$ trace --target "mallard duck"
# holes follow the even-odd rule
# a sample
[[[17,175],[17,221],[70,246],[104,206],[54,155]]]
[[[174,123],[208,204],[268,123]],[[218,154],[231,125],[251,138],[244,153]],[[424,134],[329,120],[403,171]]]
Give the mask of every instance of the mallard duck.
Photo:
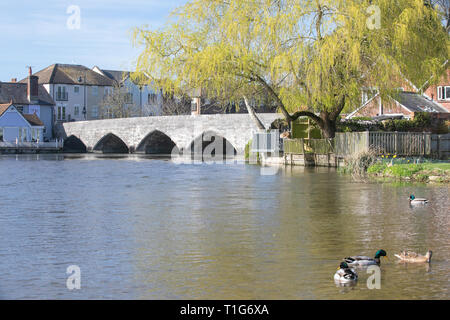
[[[340,282],[353,282],[357,280],[358,276],[355,270],[350,268],[346,262],[341,262],[340,265],[339,269],[337,271],[334,276],[334,280]]]
[[[428,200],[423,198],[415,198],[415,196],[414,195],[410,195],[409,200],[410,200],[410,204],[424,204],[428,203]]]
[[[407,262],[419,262],[417,263],[423,262],[427,262],[429,263],[431,261],[432,251],[430,250],[429,249],[425,255],[423,255],[410,251],[403,250],[400,254],[393,254],[402,261]]]
[[[347,257],[343,259],[349,266],[362,266],[375,265],[379,265],[380,263],[380,257],[386,257],[387,259],[387,254],[385,250],[381,249],[376,252],[374,259],[367,256],[355,256]]]

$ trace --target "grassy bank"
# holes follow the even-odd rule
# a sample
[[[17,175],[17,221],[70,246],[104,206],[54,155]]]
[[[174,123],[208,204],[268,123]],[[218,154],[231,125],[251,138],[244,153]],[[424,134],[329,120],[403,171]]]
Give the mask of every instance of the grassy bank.
[[[425,163],[398,164],[388,163],[376,163],[368,167],[367,171],[367,175],[371,177],[393,180],[415,181],[422,182],[427,182],[450,183],[450,163],[437,163],[427,162]]]

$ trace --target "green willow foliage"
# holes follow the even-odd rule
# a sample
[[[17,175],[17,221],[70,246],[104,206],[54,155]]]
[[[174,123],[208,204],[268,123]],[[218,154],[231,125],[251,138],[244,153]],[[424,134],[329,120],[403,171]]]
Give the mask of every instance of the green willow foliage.
[[[138,58],[134,78],[141,81],[147,77],[165,91],[178,92],[198,88],[204,89],[209,95],[238,102],[245,96],[256,97],[258,93],[264,92],[269,95],[289,121],[305,115],[311,117],[324,132],[326,137],[334,136],[336,121],[342,111],[350,108],[360,101],[360,91],[362,87],[377,87],[382,95],[389,95],[394,88],[399,87],[404,76],[416,84],[422,84],[433,75],[440,74],[443,62],[449,58],[449,35],[445,32],[437,12],[420,0],[197,0],[190,2],[174,11],[164,27],[159,30],[152,30],[145,26],[135,29],[133,34],[134,44],[143,49]],[[376,11],[373,6],[380,9],[379,28],[374,28],[370,21],[377,21]]]

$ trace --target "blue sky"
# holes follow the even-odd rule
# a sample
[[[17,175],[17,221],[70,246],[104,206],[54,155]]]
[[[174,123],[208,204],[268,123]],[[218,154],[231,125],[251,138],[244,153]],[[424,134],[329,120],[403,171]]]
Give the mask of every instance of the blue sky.
[[[153,29],[160,27],[165,21],[172,10],[184,4],[187,0],[34,0],[9,0],[0,2],[0,23],[2,50],[0,50],[0,81],[9,81],[13,78],[24,79],[27,75],[26,65],[33,65],[33,73],[55,63],[70,63],[81,64],[91,68],[95,65],[105,69],[111,69],[130,70],[139,52],[138,48],[133,48],[131,40],[131,28],[146,25]],[[80,10],[80,29],[68,29],[67,21],[73,21],[73,13],[67,13],[68,8],[73,5],[78,6]]]

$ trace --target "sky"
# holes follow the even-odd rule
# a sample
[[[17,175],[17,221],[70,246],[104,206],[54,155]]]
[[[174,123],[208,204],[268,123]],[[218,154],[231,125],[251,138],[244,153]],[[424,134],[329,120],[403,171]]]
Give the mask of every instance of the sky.
[[[0,5],[0,25],[2,50],[0,50],[0,81],[9,81],[13,78],[20,80],[28,75],[27,66],[32,66],[33,73],[55,63],[80,64],[90,68],[97,66],[103,69],[122,70],[131,70],[140,50],[132,46],[131,32],[134,27],[140,27],[146,25],[153,30],[161,27],[174,9],[184,4],[187,0],[32,0],[1,0]]]

